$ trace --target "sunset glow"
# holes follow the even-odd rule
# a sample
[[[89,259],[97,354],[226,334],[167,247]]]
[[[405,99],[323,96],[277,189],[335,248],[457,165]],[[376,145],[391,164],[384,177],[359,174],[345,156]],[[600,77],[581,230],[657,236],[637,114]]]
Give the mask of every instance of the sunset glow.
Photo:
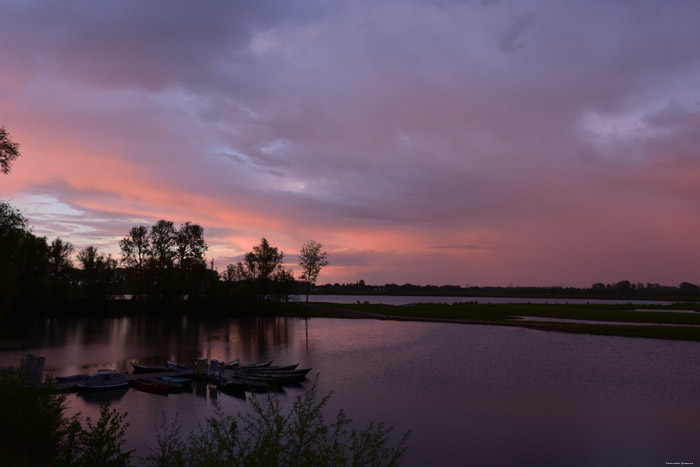
[[[330,265],[319,275],[319,283],[347,282],[476,285],[590,286],[593,282],[700,282],[700,2],[563,2],[540,0],[521,2],[406,1],[308,2],[56,2],[0,1],[0,122],[20,145],[21,156],[7,175],[0,174],[0,197],[21,208],[39,236],[60,237],[81,249],[91,245],[119,257],[118,241],[134,225],[151,224],[159,219],[202,224],[209,247],[208,258],[220,269],[240,258],[264,237],[284,252],[291,267],[304,241],[315,239],[329,252]]]

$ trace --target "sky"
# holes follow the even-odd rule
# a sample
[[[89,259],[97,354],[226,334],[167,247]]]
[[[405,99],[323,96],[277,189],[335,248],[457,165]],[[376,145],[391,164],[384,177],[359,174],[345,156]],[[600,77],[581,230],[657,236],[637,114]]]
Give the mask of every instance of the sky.
[[[20,207],[39,235],[71,241],[79,250],[90,245],[119,257],[118,241],[135,225],[149,225],[160,219],[202,224],[211,258],[219,269],[238,260],[264,237],[281,250],[292,268],[302,244],[309,239],[322,243],[332,263],[321,272],[318,283],[349,282],[516,286],[589,286],[595,282],[700,283],[700,3],[694,0],[488,1],[417,0],[295,1],[123,1],[117,2],[0,0],[0,121],[22,152],[8,175],[0,175],[0,197]]]

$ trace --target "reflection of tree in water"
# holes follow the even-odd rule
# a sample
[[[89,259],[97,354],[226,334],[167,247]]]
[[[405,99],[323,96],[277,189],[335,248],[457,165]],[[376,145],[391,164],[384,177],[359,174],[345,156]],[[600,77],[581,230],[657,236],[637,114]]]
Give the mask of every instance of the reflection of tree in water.
[[[148,364],[164,364],[167,359],[190,365],[198,358],[205,357],[226,361],[239,358],[246,364],[268,359],[275,349],[293,347],[295,331],[303,323],[296,318],[276,317],[254,317],[239,319],[181,316],[165,317],[161,315],[146,317],[84,318],[68,318],[22,321],[2,329],[0,333],[2,342],[21,341],[21,348],[32,348],[47,355],[51,367],[55,369],[74,369],[76,373],[92,371],[96,368],[108,368],[131,372],[130,360]]]
[[[232,352],[228,354],[234,358],[239,357],[245,362],[251,362],[266,358],[272,350],[281,346],[288,346],[293,343],[294,327],[298,321],[293,318],[280,317],[274,318],[256,317],[237,320],[230,320],[225,333],[219,334],[219,339],[227,344],[227,348]],[[217,338],[212,331],[210,335],[212,340]]]

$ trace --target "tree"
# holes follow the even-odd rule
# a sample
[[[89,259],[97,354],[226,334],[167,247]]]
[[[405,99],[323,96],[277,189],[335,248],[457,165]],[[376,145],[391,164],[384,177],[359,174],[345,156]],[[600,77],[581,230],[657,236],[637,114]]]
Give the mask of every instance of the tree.
[[[158,220],[151,228],[150,235],[151,253],[157,268],[160,270],[166,269],[173,266],[176,255],[176,232],[173,221]]]
[[[0,200],[0,236],[12,230],[17,230],[28,231],[27,220],[20,211],[8,202]]]
[[[237,280],[245,282],[250,288],[251,295],[256,303],[261,303],[267,299],[271,289],[270,287],[273,279],[273,274],[277,269],[281,269],[284,253],[279,251],[276,247],[272,247],[266,239],[262,237],[260,245],[253,247],[253,251],[246,254],[243,261],[238,261],[234,267],[234,274]]]
[[[9,134],[4,127],[0,127],[0,172],[5,174],[9,173],[13,161],[20,156],[19,149],[19,144],[12,141]]]
[[[122,254],[122,264],[130,268],[134,268],[140,271],[142,270],[148,257],[150,245],[148,226],[133,226],[130,230],[126,237],[122,238],[119,243]]]
[[[82,267],[82,279],[81,281],[85,297],[93,301],[107,298],[114,293],[115,271],[118,262],[109,255],[100,254],[94,246],[90,246],[78,253],[77,258]]]
[[[121,262],[126,268],[127,276],[127,280],[130,290],[134,297],[140,298],[143,294],[145,289],[145,270],[150,253],[150,247],[149,228],[145,226],[135,226],[131,228],[126,237],[122,238],[119,243],[122,257]]]
[[[187,222],[180,226],[179,230],[175,233],[175,237],[178,265],[182,270],[192,269],[198,267],[204,267],[206,263],[204,255],[208,248],[204,240],[204,230],[200,225]]]
[[[64,273],[72,267],[72,263],[69,257],[74,251],[73,245],[69,242],[64,242],[61,238],[56,238],[49,247],[49,255],[48,259],[49,263],[49,273],[54,276],[57,277]]]
[[[306,284],[306,305],[308,308],[308,299],[311,285],[316,282],[321,269],[329,264],[327,252],[321,251],[322,245],[312,240],[309,240],[302,246],[300,255],[299,264],[302,268],[302,273],[300,277]]]

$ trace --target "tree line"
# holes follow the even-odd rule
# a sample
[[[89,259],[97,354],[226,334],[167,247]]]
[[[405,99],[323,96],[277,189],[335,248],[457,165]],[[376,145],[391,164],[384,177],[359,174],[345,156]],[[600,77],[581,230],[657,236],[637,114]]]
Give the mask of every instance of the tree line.
[[[241,310],[260,309],[287,302],[290,296],[304,290],[308,292],[316,280],[320,269],[328,264],[326,252],[322,251],[322,245],[310,239],[302,248],[299,264],[302,269],[300,280],[295,279],[293,271],[284,264],[284,253],[264,239],[239,261],[228,265],[221,274],[213,268],[213,261],[208,263],[205,254],[208,248],[204,238],[204,227],[190,221],[177,226],[172,221],[160,220],[152,225],[133,226],[119,242],[120,257],[116,258],[91,246],[77,252],[71,243],[58,238],[50,242],[46,238],[34,234],[22,212],[5,200],[0,202],[0,314],[16,313],[27,310],[46,311],[57,310],[107,308],[119,306],[114,303],[128,299],[146,306],[159,305],[178,308],[190,304],[214,310]]]
[[[137,302],[181,307],[184,302],[220,309],[259,307],[284,302],[304,284],[307,296],[321,269],[328,264],[327,253],[321,250],[322,245],[311,240],[302,246],[299,264],[302,270],[301,281],[296,281],[292,270],[283,266],[284,253],[264,239],[239,261],[229,265],[221,275],[213,268],[213,260],[208,268],[205,253],[209,249],[204,239],[204,228],[196,223],[186,222],[177,227],[172,221],[160,220],[154,224],[133,226],[119,242],[121,258],[114,258],[91,245],[76,254],[77,268],[72,258],[75,252],[73,245],[58,238],[49,243],[47,239],[34,234],[22,212],[8,202],[0,200],[0,316],[28,309],[49,310],[81,306],[91,308],[113,304],[114,299],[128,296]],[[13,141],[4,127],[0,127],[0,173],[8,174],[14,161],[20,156],[19,144]]]

